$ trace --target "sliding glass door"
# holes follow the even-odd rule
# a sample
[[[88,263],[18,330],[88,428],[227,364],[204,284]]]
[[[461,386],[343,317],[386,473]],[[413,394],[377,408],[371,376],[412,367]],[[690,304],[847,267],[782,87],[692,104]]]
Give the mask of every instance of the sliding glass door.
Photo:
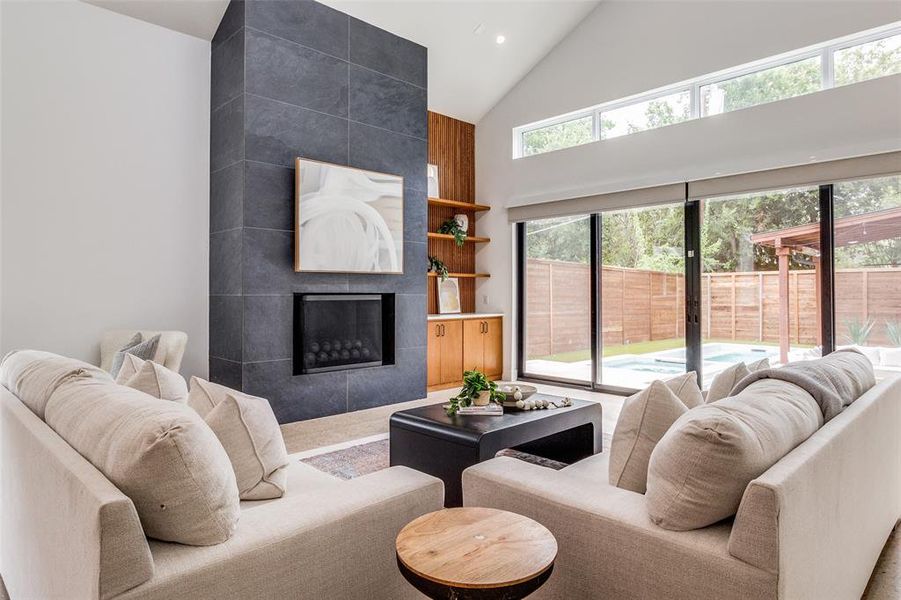
[[[531,221],[524,225],[524,280],[521,284],[524,298],[523,323],[523,371],[531,376],[589,384],[592,378],[591,333],[591,270],[590,216],[580,216]]]
[[[600,295],[601,333],[598,337],[600,361],[596,379],[596,384],[627,388],[643,388],[655,379],[668,378],[686,371],[685,329],[685,285],[684,208],[682,204],[601,213],[600,245]]]
[[[766,358],[771,366],[818,355],[821,341],[819,188],[799,188],[715,198],[702,201],[700,242],[701,290],[702,373],[705,385],[719,372],[738,362],[753,363]]]
[[[700,372],[702,387],[731,365],[765,360],[773,366],[814,358],[841,347],[853,346],[865,354],[875,367],[878,378],[901,372],[901,194],[901,176],[886,177],[697,199],[683,202],[518,223],[520,312],[519,375],[624,393],[690,370]]]
[[[873,364],[878,378],[901,373],[901,177],[892,177],[836,183],[834,187],[835,329],[836,347],[853,346],[865,354]]]

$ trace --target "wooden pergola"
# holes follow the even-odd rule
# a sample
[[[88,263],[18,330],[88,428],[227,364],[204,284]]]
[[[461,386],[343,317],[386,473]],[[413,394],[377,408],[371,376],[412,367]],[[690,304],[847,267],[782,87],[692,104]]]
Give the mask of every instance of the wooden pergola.
[[[778,261],[780,362],[787,363],[790,342],[789,285],[789,262],[791,254],[796,253],[808,256],[813,260],[816,276],[816,313],[817,323],[821,322],[821,289],[819,273],[820,265],[820,226],[818,222],[775,231],[751,235],[751,239],[753,243],[775,248]],[[834,221],[834,247],[848,246],[887,239],[897,238],[901,232],[901,207],[897,207],[865,214],[840,218]],[[817,343],[822,344],[821,333],[817,328]]]

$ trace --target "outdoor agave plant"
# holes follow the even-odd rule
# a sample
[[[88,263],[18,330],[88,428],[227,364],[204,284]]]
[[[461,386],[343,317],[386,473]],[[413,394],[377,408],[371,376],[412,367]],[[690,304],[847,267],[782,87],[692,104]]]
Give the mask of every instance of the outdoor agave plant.
[[[861,346],[865,345],[875,325],[875,321],[871,319],[862,320],[856,318],[846,320],[847,336],[851,344]]]

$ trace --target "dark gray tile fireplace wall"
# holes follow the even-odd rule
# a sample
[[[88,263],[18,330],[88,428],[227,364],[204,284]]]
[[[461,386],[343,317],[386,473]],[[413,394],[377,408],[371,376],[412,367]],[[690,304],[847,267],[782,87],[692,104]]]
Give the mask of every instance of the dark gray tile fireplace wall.
[[[211,105],[210,318],[210,379],[269,399],[280,422],[290,422],[419,398],[426,394],[426,264],[427,49],[314,1],[232,1],[212,42]],[[405,176],[405,228],[404,275],[303,274],[293,272],[294,159],[298,156]],[[292,376],[292,295],[296,292],[396,293],[396,365],[342,372]]]

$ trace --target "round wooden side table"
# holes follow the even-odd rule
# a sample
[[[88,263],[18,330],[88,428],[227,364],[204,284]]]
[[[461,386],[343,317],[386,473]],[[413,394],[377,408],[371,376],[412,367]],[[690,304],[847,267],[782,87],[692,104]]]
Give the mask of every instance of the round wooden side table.
[[[397,565],[407,581],[428,597],[437,600],[501,599],[512,600],[524,598],[539,588],[551,575],[558,548],[556,540],[547,528],[533,520],[518,514],[490,508],[466,507],[445,509],[421,516],[403,527],[396,540]]]

